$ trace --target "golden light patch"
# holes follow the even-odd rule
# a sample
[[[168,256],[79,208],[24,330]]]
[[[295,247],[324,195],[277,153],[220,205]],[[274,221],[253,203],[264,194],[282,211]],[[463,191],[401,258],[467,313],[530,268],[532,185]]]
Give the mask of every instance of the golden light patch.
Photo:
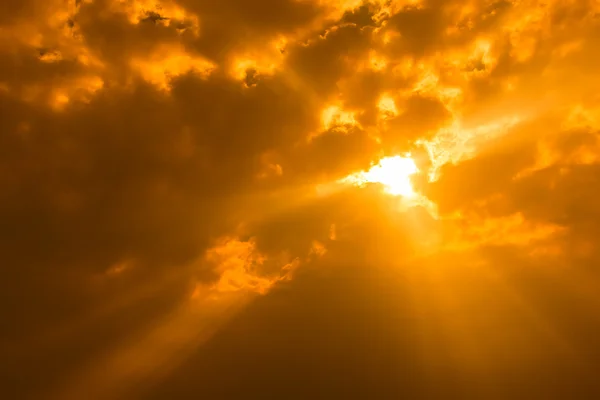
[[[474,50],[472,54],[472,57],[480,59],[488,68],[496,63],[496,58],[492,51],[492,43],[488,40],[484,39],[480,39],[476,41]]]
[[[60,61],[63,59],[62,54],[58,51],[51,51],[49,52],[45,52],[41,54],[38,58],[40,61],[47,63],[52,63]]]
[[[389,59],[385,56],[376,50],[370,50],[366,56],[362,59],[358,60],[352,60],[352,67],[358,72],[370,71],[375,72],[381,72],[385,71],[390,64]]]
[[[337,4],[339,8],[344,10],[345,11],[351,11],[359,7],[363,4],[364,0],[337,0]],[[326,3],[332,3],[331,1],[327,1]]]
[[[178,5],[176,2],[169,0],[157,1],[159,0],[113,0],[111,6],[114,11],[124,13],[131,24],[137,24],[144,22],[159,24],[166,26],[173,26],[180,31],[189,27],[196,36],[199,32],[199,20],[197,16]]]
[[[46,8],[47,14],[42,18],[19,18],[0,28],[0,46],[5,50],[19,51],[23,47],[36,56],[39,61],[45,63],[57,63],[64,61],[79,60],[83,55],[87,55],[89,66],[101,66],[100,62],[93,57],[78,24],[75,22],[77,9],[69,10],[69,5],[65,6],[63,1],[41,5],[39,12]]]
[[[51,101],[51,107],[56,110],[61,110],[69,104],[70,100],[69,96],[65,93],[61,91],[60,91],[56,93],[55,93]]]
[[[49,107],[56,111],[64,110],[69,104],[80,103],[89,103],[93,99],[94,95],[104,87],[104,81],[98,76],[92,75],[88,76],[74,77],[70,80],[68,80],[58,83],[49,82],[45,85],[39,84],[25,86],[20,91],[19,95],[22,100],[29,103],[39,103]]]
[[[327,251],[326,247],[320,242],[318,241],[313,241],[309,254],[309,256],[313,255],[318,257],[322,257]]]
[[[218,281],[212,288],[218,292],[234,292],[244,290],[254,291],[261,294],[265,294],[273,285],[275,281],[265,278],[253,275],[242,268],[233,269],[225,270]]]
[[[415,65],[409,60],[406,60],[403,68],[407,68],[402,73],[404,77],[415,79],[415,83],[412,88],[403,92],[407,97],[415,94],[428,96],[438,99],[444,105],[446,109],[454,115],[458,114],[461,105],[463,90],[459,87],[447,86],[441,83],[439,73],[433,65],[426,65],[422,63]]]
[[[94,67],[99,69],[104,68],[104,63],[97,57],[92,54],[89,50],[85,48],[81,48],[81,51],[77,54],[76,58],[77,62],[78,62],[84,66],[89,67]]]
[[[285,49],[287,44],[290,39],[283,35],[278,35],[270,41],[236,51],[228,63],[228,72],[234,79],[242,81],[246,80],[249,76],[250,71],[257,77],[264,76],[271,76],[280,71],[280,69],[285,59],[286,54]]]
[[[299,259],[283,262],[276,273],[269,274],[259,272],[268,260],[268,257],[257,250],[255,240],[243,241],[233,238],[223,238],[217,245],[206,252],[206,260],[216,266],[216,270],[220,275],[219,279],[210,289],[217,293],[244,291],[265,294],[274,285],[278,282],[289,280],[299,263]]]
[[[86,76],[88,77],[83,77],[75,82],[71,89],[74,93],[77,100],[85,103],[89,103],[94,95],[99,91],[104,88],[105,82],[101,77],[97,76]]]
[[[469,30],[473,29],[474,22],[473,21],[477,16],[478,10],[475,4],[471,2],[465,2],[465,3],[453,5],[449,5],[449,10],[451,12],[456,23],[449,25],[445,30],[446,35],[451,36],[449,37],[463,35],[465,30]]]
[[[392,69],[391,67],[391,72],[394,77],[402,79],[410,79],[415,75],[415,71],[418,71],[418,65],[415,64],[415,60],[411,57],[407,56],[402,56],[395,60]]]
[[[378,104],[378,108],[380,113],[383,118],[387,118],[394,117],[398,115],[398,110],[395,101],[391,96],[385,95],[380,98]]]
[[[386,193],[399,196],[408,197],[416,196],[411,181],[411,176],[415,174],[419,171],[414,161],[410,157],[396,156],[388,157],[382,159],[367,171],[362,171],[344,178],[343,181],[358,186],[363,186],[369,183],[375,183],[382,184]]]
[[[239,58],[234,61],[230,69],[230,72],[234,79],[241,80],[245,80],[247,76],[249,71],[252,71],[258,75],[272,75],[276,72],[277,64],[268,60],[264,59],[243,58]]]
[[[368,64],[371,70],[376,71],[381,71],[385,69],[388,65],[388,60],[383,56],[379,54],[375,51],[370,51],[369,53]]]
[[[264,152],[260,157],[261,170],[258,172],[257,177],[259,179],[266,179],[274,177],[278,177],[283,175],[283,170],[282,166],[278,163],[277,154],[273,152]]]
[[[434,92],[438,89],[439,77],[433,69],[422,64],[416,66],[420,72],[420,76],[417,82],[413,87],[412,92],[418,92],[423,93]]]
[[[357,123],[354,112],[348,111],[343,110],[340,106],[336,105],[332,105],[325,108],[322,113],[322,121],[323,127],[326,131],[335,127],[335,126],[352,125],[356,125]]]
[[[184,49],[178,46],[172,46],[166,45],[159,48],[148,58],[144,59],[140,58],[136,58],[131,61],[132,68],[138,71],[145,80],[155,85],[164,90],[170,90],[170,83],[173,78],[187,73],[192,72],[204,78],[210,75],[216,67],[213,63],[201,57],[188,54]]]
[[[307,0],[316,3],[324,9],[328,11],[326,15],[329,20],[337,20],[342,17],[343,13],[350,12],[359,8],[364,2],[364,0]]]

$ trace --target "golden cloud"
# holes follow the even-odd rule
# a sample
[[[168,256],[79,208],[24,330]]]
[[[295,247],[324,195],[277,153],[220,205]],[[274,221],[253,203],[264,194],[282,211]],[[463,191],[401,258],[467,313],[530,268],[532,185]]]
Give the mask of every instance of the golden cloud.
[[[131,59],[131,64],[133,69],[138,71],[141,76],[149,82],[164,90],[169,90],[171,80],[181,75],[191,72],[203,78],[207,77],[216,67],[213,63],[199,56],[195,56],[188,53],[183,48],[175,46],[165,45],[155,50],[155,52],[148,57]]]
[[[249,291],[264,294],[277,282],[289,280],[301,261],[297,258],[284,263],[278,266],[279,270],[274,273],[262,273],[268,260],[267,256],[259,252],[256,247],[256,243],[252,240],[247,241],[231,238],[223,238],[215,247],[208,249],[206,255],[207,261],[214,265],[219,275],[219,279],[211,289],[218,293],[237,291]],[[317,245],[315,252],[319,255],[323,253],[323,248]],[[275,262],[282,260],[276,259]]]

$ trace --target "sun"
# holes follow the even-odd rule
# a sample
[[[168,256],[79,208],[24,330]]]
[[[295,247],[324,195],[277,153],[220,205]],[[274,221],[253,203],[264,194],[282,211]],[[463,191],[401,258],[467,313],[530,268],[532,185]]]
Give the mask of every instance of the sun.
[[[410,177],[420,171],[410,156],[393,156],[381,159],[377,164],[373,166],[367,171],[362,171],[351,175],[343,179],[344,182],[353,184],[359,186],[363,186],[369,183],[378,183],[383,185],[385,192],[391,195],[407,197],[414,197],[415,194]]]

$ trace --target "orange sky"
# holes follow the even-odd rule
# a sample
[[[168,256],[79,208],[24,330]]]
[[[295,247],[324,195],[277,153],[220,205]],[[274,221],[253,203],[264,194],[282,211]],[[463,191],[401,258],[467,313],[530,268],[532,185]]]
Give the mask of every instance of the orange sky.
[[[600,398],[600,384],[595,382],[600,366],[600,99],[600,2],[593,0],[3,0],[0,5],[0,258],[1,262],[0,397],[8,399],[368,399],[554,399]]]

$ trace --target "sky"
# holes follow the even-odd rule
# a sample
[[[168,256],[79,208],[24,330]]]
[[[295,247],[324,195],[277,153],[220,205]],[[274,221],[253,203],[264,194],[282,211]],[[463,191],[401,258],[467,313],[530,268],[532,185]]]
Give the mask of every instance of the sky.
[[[0,321],[0,388],[2,398],[43,400],[276,399],[595,399],[600,397],[600,205],[600,2],[593,0],[6,0],[0,2]]]

